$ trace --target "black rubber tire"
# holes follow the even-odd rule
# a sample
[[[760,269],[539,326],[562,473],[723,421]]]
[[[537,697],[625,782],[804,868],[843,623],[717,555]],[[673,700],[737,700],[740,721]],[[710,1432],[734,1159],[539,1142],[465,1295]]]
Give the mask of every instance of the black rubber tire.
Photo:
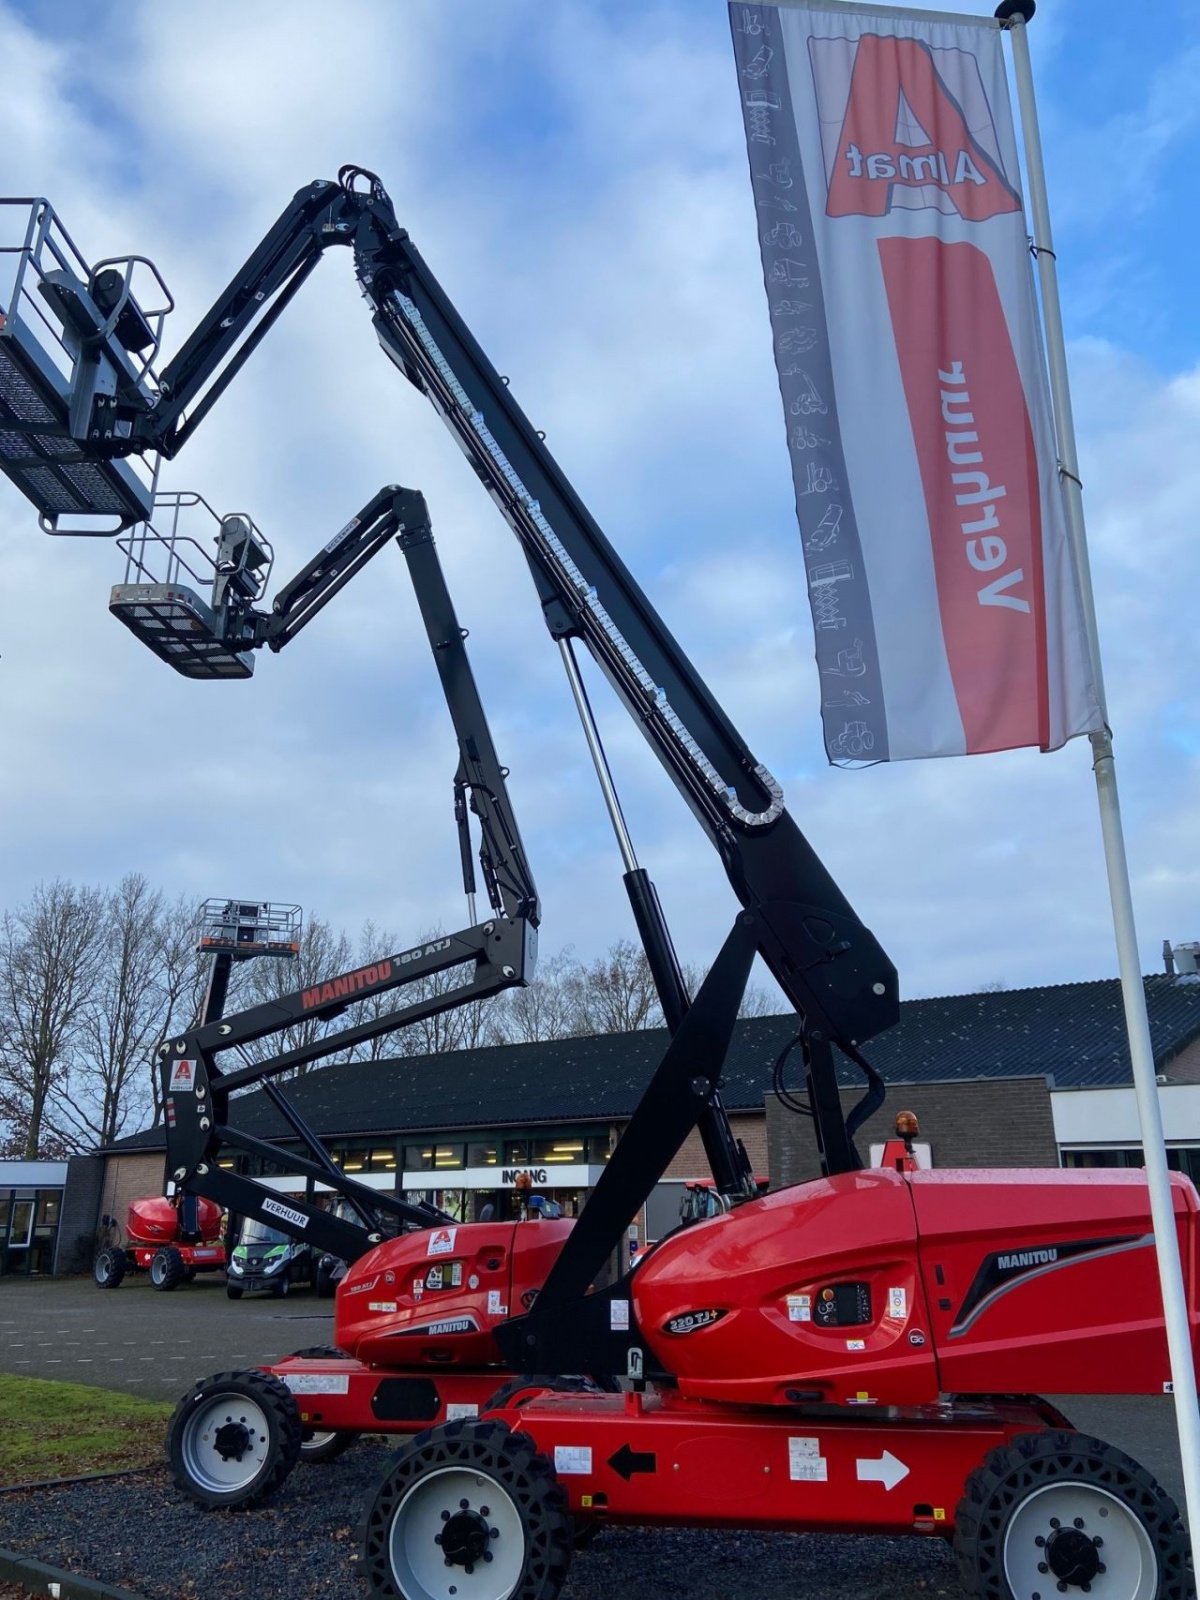
[[[1191,1554],[1177,1508],[1150,1473],[1118,1449],[1090,1436],[1063,1430],[1017,1435],[1006,1445],[993,1450],[969,1477],[957,1510],[954,1543],[960,1580],[967,1593],[983,1600],[1014,1600],[1005,1567],[1006,1536],[1016,1514],[1037,1493],[1056,1486],[1080,1485],[1120,1501],[1148,1539],[1159,1565],[1153,1600],[1195,1600]],[[1057,1600],[1058,1584],[1054,1570],[1047,1573],[1044,1600]],[[1114,1592],[1109,1600],[1127,1600]]]
[[[126,1274],[128,1263],[124,1249],[114,1246],[108,1246],[100,1251],[96,1256],[93,1270],[95,1281],[98,1287],[109,1289],[118,1287]]]
[[[505,1408],[513,1397],[525,1390],[531,1391],[524,1403],[537,1397],[534,1391],[545,1390],[561,1393],[566,1392],[587,1394],[619,1392],[619,1386],[613,1380],[569,1375],[526,1375],[509,1379],[498,1388],[481,1408],[481,1414]]]
[[[183,1281],[186,1269],[181,1253],[172,1246],[164,1246],[157,1251],[151,1261],[150,1268],[150,1277],[152,1285],[157,1291],[172,1291]]]
[[[483,1414],[505,1408],[513,1398],[522,1395],[521,1405],[535,1400],[540,1392],[600,1393],[619,1392],[619,1386],[614,1380],[566,1376],[533,1375],[512,1378],[495,1391],[481,1408]],[[602,1530],[602,1523],[595,1519],[576,1516],[572,1518],[573,1528],[573,1546],[576,1551],[588,1548]]]
[[[357,1442],[362,1435],[354,1431],[333,1433],[304,1426],[299,1460],[306,1465],[321,1464],[334,1460]],[[313,1346],[294,1351],[286,1359],[332,1359],[349,1360],[354,1359],[344,1351],[328,1346]]]
[[[307,1465],[321,1465],[335,1460],[357,1443],[361,1435],[355,1431],[331,1432],[304,1427],[299,1456],[300,1461]]]
[[[276,1279],[272,1280],[270,1287],[270,1292],[273,1297],[279,1299],[286,1298],[289,1292],[291,1284],[289,1271],[286,1267]]]
[[[195,1266],[185,1266],[183,1277],[184,1282],[190,1284],[196,1280],[198,1270]]]
[[[226,1292],[228,1297],[232,1300],[240,1300],[244,1293],[244,1286],[240,1284],[229,1282],[226,1286]]]
[[[556,1600],[571,1564],[573,1531],[565,1494],[548,1459],[538,1452],[531,1437],[495,1421],[461,1420],[424,1431],[398,1452],[375,1491],[359,1531],[363,1570],[371,1600],[416,1600],[429,1591],[405,1589],[391,1562],[393,1522],[407,1495],[421,1484],[421,1480],[450,1468],[491,1480],[518,1515],[522,1545],[516,1554],[521,1564],[512,1586],[505,1590],[510,1600]],[[489,1547],[501,1554],[501,1544]]]
[[[299,1459],[302,1429],[298,1407],[289,1388],[273,1375],[257,1370],[218,1374],[194,1386],[179,1402],[169,1425],[166,1444],[168,1460],[176,1486],[200,1505],[242,1511],[260,1504],[276,1492]],[[246,1482],[225,1489],[197,1477],[189,1466],[207,1450],[197,1431],[206,1410],[228,1397],[229,1421],[239,1420],[239,1401],[251,1400],[266,1422],[266,1446],[261,1466]]]

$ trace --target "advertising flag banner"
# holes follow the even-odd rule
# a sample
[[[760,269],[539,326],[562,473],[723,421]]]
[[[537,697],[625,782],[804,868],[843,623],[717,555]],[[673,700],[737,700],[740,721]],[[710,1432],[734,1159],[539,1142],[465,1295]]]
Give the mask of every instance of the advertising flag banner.
[[[835,765],[1034,747],[1049,750],[1102,725],[1063,506],[1000,31],[991,20],[789,0],[778,5],[729,5],[760,245],[816,641],[826,750]]]

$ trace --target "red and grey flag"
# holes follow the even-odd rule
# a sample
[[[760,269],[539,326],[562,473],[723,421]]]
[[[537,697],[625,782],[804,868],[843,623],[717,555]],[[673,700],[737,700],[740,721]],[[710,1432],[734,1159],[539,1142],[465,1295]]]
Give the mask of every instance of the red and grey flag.
[[[791,0],[778,5],[729,5],[759,236],[817,646],[826,748],[834,763],[904,759],[1034,746],[1049,750],[1102,725],[1061,496],[1000,32],[993,21]]]

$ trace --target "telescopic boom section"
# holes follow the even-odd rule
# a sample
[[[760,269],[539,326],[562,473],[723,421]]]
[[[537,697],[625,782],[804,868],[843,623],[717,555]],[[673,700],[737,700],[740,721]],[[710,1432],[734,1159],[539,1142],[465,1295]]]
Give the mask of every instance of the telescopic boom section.
[[[592,517],[413,244],[377,177],[359,168],[343,168],[338,183],[316,183],[301,191],[163,374],[164,397],[153,412],[133,419],[130,446],[173,452],[203,412],[183,413],[198,395],[205,411],[329,244],[350,244],[383,349],[436,407],[522,544],[553,636],[582,638],[720,853],[735,894],[756,916],[761,957],[808,1025],[841,1045],[862,1043],[898,1020],[896,971],[786,810],[780,785],[755,758]]]
[[[734,891],[758,921],[760,951],[780,985],[812,1028],[823,1030],[839,1043],[858,1044],[891,1025],[899,1016],[896,971],[785,809],[781,789],[769,772],[757,761],[591,516],[379,193],[372,200],[371,226],[356,230],[355,260],[383,348],[437,408],[522,543],[553,635],[582,637],[722,856]]]
[[[786,810],[779,784],[753,755],[605,537],[410,240],[378,178],[362,169],[343,167],[337,183],[316,183],[300,191],[164,373],[154,402],[111,400],[120,427],[105,430],[95,449],[103,455],[153,450],[173,455],[331,244],[349,244],[385,352],[438,410],[522,544],[552,637],[584,641],[723,859],[734,892],[753,920],[756,948],[800,1015],[814,1116],[827,1171],[857,1165],[849,1137],[870,1106],[867,1100],[851,1115],[849,1131],[841,1114],[831,1041],[860,1062],[855,1047],[898,1020],[896,971]]]

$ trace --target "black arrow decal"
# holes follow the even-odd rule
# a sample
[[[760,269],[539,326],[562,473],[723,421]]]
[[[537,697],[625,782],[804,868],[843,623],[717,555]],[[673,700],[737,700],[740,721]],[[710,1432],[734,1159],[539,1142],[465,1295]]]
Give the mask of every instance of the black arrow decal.
[[[635,1473],[655,1473],[657,1469],[657,1458],[654,1452],[635,1452],[629,1444],[623,1444],[608,1461],[608,1465],[628,1483]]]

